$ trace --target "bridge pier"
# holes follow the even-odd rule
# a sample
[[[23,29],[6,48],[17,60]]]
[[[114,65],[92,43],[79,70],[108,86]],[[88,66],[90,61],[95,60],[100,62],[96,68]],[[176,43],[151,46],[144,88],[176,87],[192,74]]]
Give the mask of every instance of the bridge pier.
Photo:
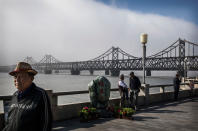
[[[45,69],[44,72],[44,74],[52,74],[52,70],[48,69]]]
[[[94,71],[93,70],[89,70],[91,76],[92,74],[93,76]]]
[[[55,70],[55,73],[59,73],[59,70]]]
[[[146,76],[151,76],[151,70],[146,70]]]
[[[120,70],[110,70],[111,74],[111,76],[119,76],[120,74]]]
[[[109,70],[105,70],[105,75],[109,75]]]
[[[80,70],[71,70],[71,75],[80,75]]]

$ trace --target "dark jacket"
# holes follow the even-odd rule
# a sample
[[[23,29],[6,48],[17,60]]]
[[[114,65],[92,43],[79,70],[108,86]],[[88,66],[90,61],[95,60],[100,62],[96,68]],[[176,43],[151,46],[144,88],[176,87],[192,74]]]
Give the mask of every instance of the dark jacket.
[[[175,77],[173,81],[174,87],[175,88],[179,88],[180,86],[181,80],[178,79],[180,78]]]
[[[129,78],[129,86],[131,90],[135,90],[133,89],[138,90],[139,90],[140,86],[141,88],[141,83],[138,77],[134,76],[133,78]]]
[[[18,92],[20,91],[15,92],[13,96],[8,114],[8,119],[5,127],[2,131],[51,131],[52,125],[52,115],[50,102],[47,93],[42,89],[38,87],[33,83],[32,84],[32,85],[22,93]]]

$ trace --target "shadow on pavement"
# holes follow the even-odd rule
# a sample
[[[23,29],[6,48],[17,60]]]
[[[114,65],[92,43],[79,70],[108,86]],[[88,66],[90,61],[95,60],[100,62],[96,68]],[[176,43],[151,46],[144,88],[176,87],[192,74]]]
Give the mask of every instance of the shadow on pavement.
[[[189,102],[197,102],[198,100],[197,96],[196,98],[190,99],[184,99],[176,101],[168,101],[170,102],[159,103],[153,104],[147,107],[144,107],[140,110],[136,112],[136,114],[143,113],[173,113],[177,112],[186,113],[188,113],[183,111],[169,110],[161,110],[159,109],[171,106],[177,106],[177,105]]]
[[[149,119],[159,119],[157,117],[153,117],[139,116],[134,116],[133,119],[135,121],[147,121]]]
[[[80,128],[88,128],[93,127],[98,124],[101,124],[114,119],[115,118],[102,118],[89,122],[82,123],[81,124],[80,119],[76,119],[68,120],[60,122],[54,122],[53,127],[53,131],[65,131],[72,130]]]

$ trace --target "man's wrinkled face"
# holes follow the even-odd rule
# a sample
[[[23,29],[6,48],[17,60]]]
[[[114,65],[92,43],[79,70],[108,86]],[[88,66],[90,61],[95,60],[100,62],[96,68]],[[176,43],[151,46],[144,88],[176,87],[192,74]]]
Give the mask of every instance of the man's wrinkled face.
[[[29,87],[32,83],[33,79],[30,75],[29,77],[29,74],[25,72],[18,72],[20,73],[16,73],[16,75],[14,77],[14,82],[15,86],[18,90],[22,91]]]

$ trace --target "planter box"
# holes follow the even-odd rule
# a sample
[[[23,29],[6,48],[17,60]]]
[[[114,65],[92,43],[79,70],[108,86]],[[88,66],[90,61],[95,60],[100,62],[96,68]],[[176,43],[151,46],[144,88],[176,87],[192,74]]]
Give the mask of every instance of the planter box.
[[[133,120],[134,119],[133,116],[122,116],[122,119]]]
[[[95,120],[99,118],[100,117],[96,114],[92,116],[91,115],[87,117],[89,118],[85,119],[84,117],[80,117],[80,122],[87,122]]]

